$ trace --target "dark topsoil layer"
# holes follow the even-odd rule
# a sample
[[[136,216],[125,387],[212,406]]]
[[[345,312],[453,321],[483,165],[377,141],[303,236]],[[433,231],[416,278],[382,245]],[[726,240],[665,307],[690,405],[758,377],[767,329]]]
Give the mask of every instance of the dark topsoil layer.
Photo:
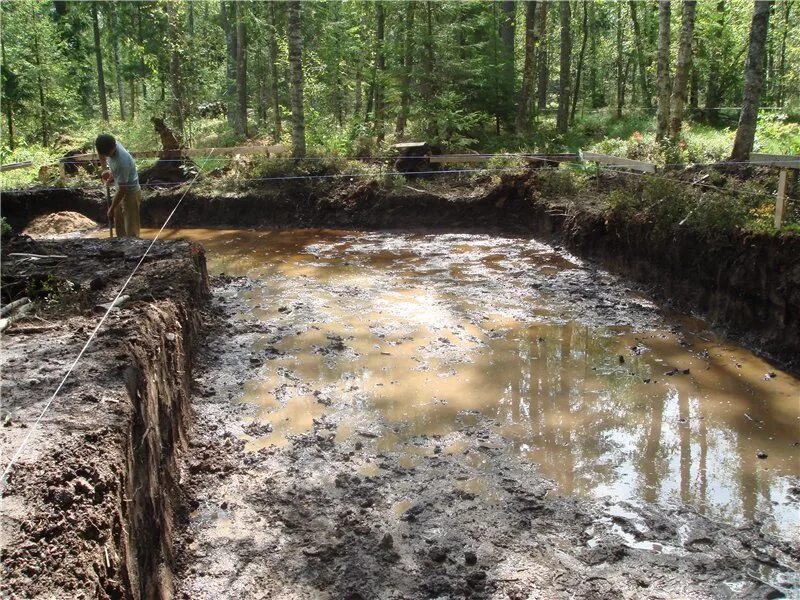
[[[0,596],[12,598],[152,598],[171,594],[172,553],[171,549],[172,505],[179,497],[176,456],[185,443],[185,423],[189,402],[193,348],[199,328],[198,307],[207,295],[204,253],[199,247],[181,243],[157,243],[127,288],[128,302],[113,311],[34,432],[2,489],[2,570]],[[11,325],[2,336],[3,399],[0,438],[4,466],[20,445],[102,315],[96,305],[112,300],[149,243],[141,240],[85,240],[34,242],[22,236],[4,244],[2,262],[3,300],[26,295],[35,299],[35,311]],[[13,252],[65,257],[37,259],[26,256],[9,256]]]
[[[652,222],[636,220],[602,210],[606,193],[616,189],[638,184],[639,178],[604,174],[579,194],[545,193],[539,170],[523,174],[504,176],[498,185],[489,178],[476,183],[457,179],[440,179],[387,188],[375,182],[344,183],[327,180],[300,180],[226,194],[201,187],[191,189],[169,225],[177,227],[317,227],[367,229],[476,229],[486,231],[528,232],[556,239],[581,256],[601,261],[608,268],[648,286],[649,292],[673,305],[678,310],[701,313],[712,323],[786,369],[798,372],[800,363],[800,235],[779,236],[738,232],[716,233],[683,227],[661,232]],[[102,222],[105,210],[103,197],[75,191],[55,192],[29,192],[3,195],[3,215],[18,229],[38,214],[60,210],[75,210]],[[184,189],[147,193],[142,210],[143,225],[161,226]]]

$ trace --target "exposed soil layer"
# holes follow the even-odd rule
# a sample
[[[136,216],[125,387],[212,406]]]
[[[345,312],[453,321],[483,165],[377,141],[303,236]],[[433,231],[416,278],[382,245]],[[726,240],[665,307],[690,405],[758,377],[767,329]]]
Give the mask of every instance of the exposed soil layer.
[[[653,293],[682,310],[702,313],[714,324],[782,366],[797,372],[800,368],[800,294],[800,236],[739,233],[715,234],[687,227],[661,232],[654,223],[637,221],[598,210],[607,192],[632,184],[625,176],[603,175],[585,191],[573,195],[544,181],[540,171],[507,176],[495,185],[490,178],[474,181],[440,179],[389,188],[375,182],[333,183],[328,180],[302,180],[229,193],[199,188],[188,193],[170,225],[189,227],[335,227],[355,229],[395,229],[424,228],[524,232],[556,238],[579,255],[602,261],[604,265],[651,287]],[[105,219],[95,216],[103,200],[71,191],[63,193],[27,192],[4,195],[4,211],[13,226],[24,225],[33,215],[56,210],[75,210],[101,222]],[[169,190],[146,194],[141,216],[144,225],[161,226],[184,190]]]
[[[339,330],[341,322],[323,318],[325,305],[334,303],[304,293],[307,280],[320,277],[335,295],[374,298],[375,290],[353,284],[350,276],[325,276],[330,256],[311,246],[303,252],[275,253],[275,262],[258,267],[259,255],[252,256],[253,269],[269,278],[260,282],[246,277],[212,277],[212,332],[199,359],[195,421],[184,473],[189,505],[179,540],[178,593],[183,598],[379,599],[458,598],[775,598],[783,596],[770,582],[781,581],[783,590],[792,590],[792,566],[800,559],[797,548],[766,536],[755,523],[737,528],[716,523],[688,508],[670,509],[559,496],[531,463],[508,454],[509,439],[498,434],[498,421],[476,411],[460,411],[447,434],[423,433],[405,439],[404,449],[384,444],[410,426],[405,414],[395,422],[367,417],[368,391],[355,363],[338,384],[326,387],[304,374],[363,360],[369,371],[380,372],[402,352],[401,341],[416,348],[420,341],[374,323],[369,313],[362,318],[377,337],[366,343]],[[247,383],[277,378],[277,408],[264,419],[257,403],[238,402]],[[434,319],[440,342],[429,349],[457,363],[466,359],[451,336],[451,326]],[[283,423],[292,419],[291,405],[307,395],[315,405],[303,431],[293,433]],[[290,353],[309,334],[321,340],[315,355]],[[588,317],[613,325],[628,312],[617,308]],[[645,324],[657,318],[653,310],[643,305],[629,311]],[[611,300],[616,282],[592,284]],[[300,271],[289,276],[290,256],[302,258]],[[283,288],[282,277],[306,280]],[[400,405],[415,402],[399,388]],[[364,357],[373,340],[381,344]],[[364,267],[350,254],[354,269]],[[266,386],[256,397],[272,395]]]
[[[172,506],[179,495],[176,460],[185,443],[193,349],[198,332],[198,308],[208,294],[203,249],[187,243],[157,243],[129,285],[127,302],[113,311],[48,410],[10,472],[2,491],[2,596],[12,598],[168,598],[172,591]],[[0,437],[4,469],[27,435],[100,318],[96,305],[111,301],[150,242],[138,240],[104,240],[34,241],[19,237],[3,247],[3,289],[35,298],[35,311],[6,329],[2,338],[3,398]],[[12,252],[45,255],[55,258],[11,257]]]

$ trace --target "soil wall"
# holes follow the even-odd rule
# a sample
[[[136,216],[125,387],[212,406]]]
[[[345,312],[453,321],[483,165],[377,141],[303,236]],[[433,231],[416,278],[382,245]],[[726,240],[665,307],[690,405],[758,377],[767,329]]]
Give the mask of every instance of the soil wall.
[[[180,500],[178,456],[186,446],[194,349],[200,329],[201,307],[208,293],[205,257],[198,247],[181,242],[157,244],[126,290],[131,299],[120,309],[112,312],[10,474],[0,507],[3,543],[0,593],[3,597],[104,598],[147,599],[172,597],[174,507]],[[3,280],[36,279],[41,271],[73,284],[74,295],[39,307],[36,312],[47,320],[17,323],[3,334],[3,370],[14,375],[4,382],[5,427],[0,435],[0,448],[6,457],[17,447],[63,374],[64,363],[73,360],[101,315],[91,307],[111,299],[149,243],[142,240],[72,240],[39,242],[3,248]],[[65,255],[56,267],[15,260],[8,253],[17,251]]]

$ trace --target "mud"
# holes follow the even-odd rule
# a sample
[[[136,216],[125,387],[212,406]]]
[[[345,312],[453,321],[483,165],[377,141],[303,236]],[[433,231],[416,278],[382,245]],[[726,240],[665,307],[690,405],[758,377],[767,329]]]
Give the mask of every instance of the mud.
[[[198,309],[207,293],[204,256],[200,248],[186,243],[158,244],[129,285],[129,301],[114,311],[48,411],[3,485],[0,518],[2,525],[2,579],[0,594],[6,598],[150,598],[171,596],[173,503],[179,499],[176,458],[185,444],[184,433],[188,408],[192,352],[199,330]],[[132,240],[33,241],[19,238],[3,247],[2,271],[4,298],[33,294],[35,311],[6,330],[2,337],[2,424],[0,446],[3,469],[24,439],[101,316],[95,307],[112,299],[148,244]],[[54,257],[42,259],[9,256],[13,251]]]
[[[522,237],[298,231],[186,231],[169,233],[201,240],[208,247],[213,286],[212,335],[203,347],[195,387],[196,417],[182,474],[189,500],[178,538],[177,590],[180,597],[349,598],[764,598],[795,594],[800,554],[792,544],[798,524],[797,397],[799,381],[718,338],[702,322],[666,313],[623,281],[559,249]]]

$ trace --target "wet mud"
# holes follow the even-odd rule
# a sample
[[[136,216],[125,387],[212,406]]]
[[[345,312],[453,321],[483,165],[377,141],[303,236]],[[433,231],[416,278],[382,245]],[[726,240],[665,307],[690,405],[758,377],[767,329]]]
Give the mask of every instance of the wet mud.
[[[798,526],[798,379],[716,336],[703,321],[660,311],[649,297],[616,277],[563,251],[530,238],[468,234],[361,233],[334,231],[183,231],[167,234],[201,241],[208,250],[213,293],[208,342],[203,346],[195,386],[195,419],[182,479],[188,498],[178,537],[177,593],[180,597],[349,598],[768,598],[796,594],[799,553],[793,544]]]

